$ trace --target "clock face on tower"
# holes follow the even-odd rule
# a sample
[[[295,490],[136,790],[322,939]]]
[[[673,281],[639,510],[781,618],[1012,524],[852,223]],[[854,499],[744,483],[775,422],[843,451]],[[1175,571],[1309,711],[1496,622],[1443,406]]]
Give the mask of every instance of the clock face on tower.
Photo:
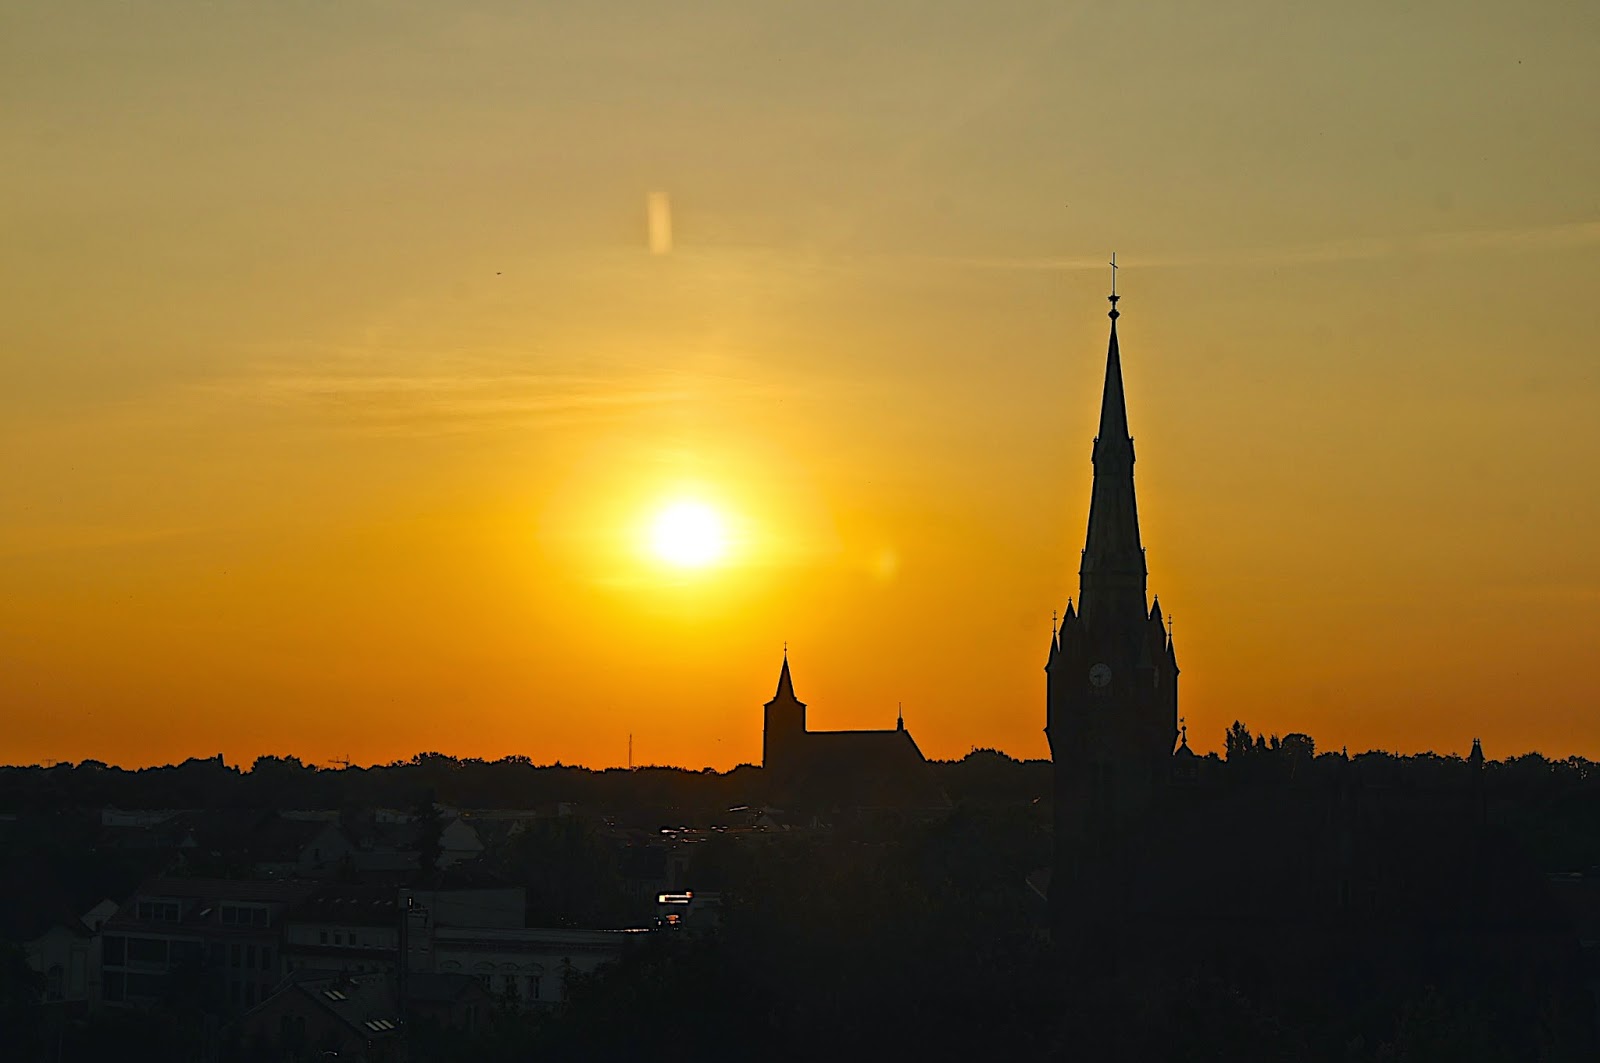
[[[1110,667],[1104,663],[1097,663],[1090,668],[1089,677],[1091,684],[1098,689],[1102,689],[1108,686],[1111,681],[1112,675]]]

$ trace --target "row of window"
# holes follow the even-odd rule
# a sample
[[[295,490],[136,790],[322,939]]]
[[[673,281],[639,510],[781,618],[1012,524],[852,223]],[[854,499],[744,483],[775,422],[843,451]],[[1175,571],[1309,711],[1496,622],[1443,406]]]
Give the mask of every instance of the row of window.
[[[484,987],[491,993],[498,993],[504,996],[519,996],[518,976],[513,974],[499,975],[481,974],[477,976]],[[541,1000],[541,976],[528,974],[525,978],[525,999],[536,1001]]]
[[[380,940],[378,936],[371,936],[363,935],[358,939],[357,933],[353,931],[349,932],[321,930],[318,934],[318,944],[327,945],[361,947],[393,947],[392,939],[386,940]]]
[[[264,927],[269,925],[269,910],[265,907],[238,905],[221,905],[219,911],[220,922],[225,925],[235,925]],[[182,910],[180,904],[173,901],[139,901],[136,906],[137,918],[142,921],[161,922],[179,922]]]
[[[137,918],[142,921],[177,922],[180,918],[180,906],[177,902],[163,901],[140,901],[137,905]]]
[[[220,907],[219,918],[224,925],[239,925],[265,927],[269,925],[269,911],[263,907],[253,907],[224,905]]]
[[[341,970],[350,973],[360,974],[389,972],[393,970],[393,964],[371,963],[341,963]],[[306,961],[286,960],[286,969],[291,972],[306,969],[321,970],[326,968],[326,961],[320,960]]]
[[[175,967],[200,961],[201,943],[190,941],[171,941],[161,938],[124,937],[115,935],[102,937],[102,963],[107,966],[152,966]],[[227,966],[233,968],[272,970],[272,946],[249,944],[212,942],[208,958],[213,967]]]

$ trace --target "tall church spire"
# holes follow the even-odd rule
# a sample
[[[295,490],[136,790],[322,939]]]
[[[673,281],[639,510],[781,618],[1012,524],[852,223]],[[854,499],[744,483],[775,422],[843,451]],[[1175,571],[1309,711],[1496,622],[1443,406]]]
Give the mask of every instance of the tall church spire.
[[[785,645],[781,670],[774,701],[797,701],[793,687],[787,655],[787,650]]]
[[[1116,324],[1119,317],[1114,271],[1110,316],[1111,322],[1099,431],[1093,450],[1094,478],[1086,541],[1080,572],[1080,612],[1085,624],[1094,627],[1110,622],[1144,619],[1148,615],[1146,604],[1146,567],[1139,532],[1133,479],[1134,451],[1128,424]]]

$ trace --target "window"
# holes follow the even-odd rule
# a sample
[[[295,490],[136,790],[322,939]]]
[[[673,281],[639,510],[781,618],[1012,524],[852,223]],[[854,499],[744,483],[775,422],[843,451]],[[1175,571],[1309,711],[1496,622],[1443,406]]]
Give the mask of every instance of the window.
[[[247,944],[244,949],[244,967],[254,969],[257,961],[256,952],[256,946],[253,944]]]
[[[334,935],[334,945],[344,945],[344,934],[337,932]]]
[[[102,961],[104,965],[115,966],[122,966],[125,961],[125,939],[119,936],[105,936],[102,940]]]
[[[241,946],[236,943],[229,946],[229,966],[235,968],[239,967],[241,963]]]
[[[125,974],[120,971],[104,971],[102,977],[102,996],[106,1001],[119,1002],[125,998]]]
[[[176,922],[179,918],[179,905],[175,902],[162,902],[142,901],[137,904],[137,918],[142,921],[155,921]]]
[[[329,941],[329,936],[328,931],[324,930],[319,932],[319,944],[326,945]]]
[[[166,965],[168,958],[168,943],[165,939],[129,938],[126,945],[127,963],[132,964],[147,964]]]
[[[541,977],[537,975],[527,976],[527,994],[529,999],[533,1001],[538,1001],[541,997]]]
[[[261,970],[266,971],[271,970],[272,951],[271,946],[262,946],[260,955],[261,959]]]
[[[230,905],[224,905],[220,911],[220,921],[225,925],[257,926],[262,927],[269,925],[269,913],[267,908]]]
[[[46,973],[46,1000],[57,1001],[63,999],[64,971],[60,964],[50,966]]]

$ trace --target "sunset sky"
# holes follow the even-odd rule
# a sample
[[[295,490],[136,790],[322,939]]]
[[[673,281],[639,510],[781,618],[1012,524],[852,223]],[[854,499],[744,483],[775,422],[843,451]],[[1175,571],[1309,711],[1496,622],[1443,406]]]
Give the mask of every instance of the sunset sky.
[[[223,753],[231,764],[269,753],[379,763],[425,750],[607,766],[636,761],[723,768],[760,759],[761,704],[772,696],[785,641],[813,729],[893,727],[898,703],[926,755],[951,759],[979,746],[1041,758],[1050,614],[1076,593],[1107,334],[1108,256],[1118,254],[1122,350],[1151,586],[1172,616],[1192,745],[1214,750],[1230,720],[1364,749],[1600,754],[1600,5],[1578,2],[854,3],[249,2],[21,0],[0,11],[0,764],[90,757],[131,766]]]

